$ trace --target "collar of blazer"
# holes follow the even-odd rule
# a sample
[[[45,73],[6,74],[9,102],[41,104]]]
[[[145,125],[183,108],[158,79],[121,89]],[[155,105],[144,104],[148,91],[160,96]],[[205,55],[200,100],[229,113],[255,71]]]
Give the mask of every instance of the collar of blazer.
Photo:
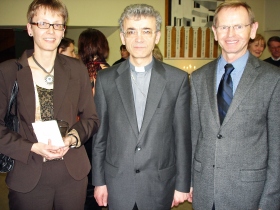
[[[55,74],[54,83],[54,94],[53,98],[54,110],[54,117],[56,119],[57,113],[61,106],[65,97],[68,87],[70,80],[71,71],[77,71],[81,70],[76,68],[79,66],[73,64],[78,63],[78,61],[69,59],[69,65],[67,58],[62,57],[61,55],[57,55],[55,61],[54,72],[55,70],[54,76]],[[27,112],[29,116],[29,123],[34,122],[35,118],[35,94],[34,87],[31,70],[28,64],[27,58],[32,55],[33,51],[25,51],[22,56],[19,60],[20,64],[24,67],[19,71],[17,73],[17,79],[19,87],[19,93],[18,97],[24,102],[21,106],[25,106]]]
[[[224,120],[222,126],[221,124],[221,128],[226,124],[232,115],[233,115],[237,108],[252,86],[255,80],[260,72],[262,68],[258,68],[261,66],[260,60],[254,56],[250,54],[246,65],[244,71],[234,95],[231,105]],[[218,126],[220,126],[219,118],[217,108],[217,100],[216,96],[217,92],[215,86],[216,88],[216,82],[217,67],[219,59],[218,57],[217,59],[210,63],[209,64],[205,72],[207,79],[206,78],[208,96],[210,105],[215,119]]]

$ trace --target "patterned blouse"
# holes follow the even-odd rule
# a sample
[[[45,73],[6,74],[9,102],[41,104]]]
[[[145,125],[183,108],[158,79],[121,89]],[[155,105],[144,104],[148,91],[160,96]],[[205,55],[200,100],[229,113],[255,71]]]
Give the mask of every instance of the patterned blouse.
[[[41,117],[42,121],[46,121],[55,119],[54,118],[53,105],[53,89],[47,89],[40,87],[36,85],[37,90],[38,94],[38,96],[40,104],[40,109]]]

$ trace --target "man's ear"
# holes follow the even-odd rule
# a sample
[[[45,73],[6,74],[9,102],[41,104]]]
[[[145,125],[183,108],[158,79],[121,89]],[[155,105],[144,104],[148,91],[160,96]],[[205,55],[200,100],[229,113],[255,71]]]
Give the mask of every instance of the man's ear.
[[[258,26],[258,22],[253,22],[255,23],[252,23],[251,27],[250,38],[253,39],[255,38],[257,32]]]
[[[155,44],[158,44],[160,40],[161,34],[161,32],[159,31],[157,32],[156,33]]]
[[[214,36],[215,41],[218,41],[217,36],[216,29],[213,25],[212,28],[212,29]]]
[[[120,32],[120,37],[123,45],[125,45],[125,40],[124,33],[122,32]]]

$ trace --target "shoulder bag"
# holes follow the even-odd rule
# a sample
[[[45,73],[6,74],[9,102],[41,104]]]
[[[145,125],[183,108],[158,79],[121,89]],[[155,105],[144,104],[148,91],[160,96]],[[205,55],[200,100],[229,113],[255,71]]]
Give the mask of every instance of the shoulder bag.
[[[7,112],[4,120],[5,122],[5,126],[11,130],[18,132],[19,130],[19,123],[17,115],[17,101],[18,85],[16,80],[15,82],[12,89],[11,95],[8,106]],[[1,173],[5,173],[10,171],[12,170],[14,165],[14,161],[12,158],[1,153],[0,154],[0,171]],[[23,67],[17,62],[16,63],[18,67],[18,71],[19,70]],[[13,113],[11,112],[13,105],[15,112]]]

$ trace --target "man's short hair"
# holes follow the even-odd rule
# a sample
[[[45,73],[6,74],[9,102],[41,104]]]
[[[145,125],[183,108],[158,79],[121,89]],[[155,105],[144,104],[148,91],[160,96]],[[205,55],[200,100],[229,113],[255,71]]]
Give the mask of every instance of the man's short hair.
[[[216,25],[218,20],[217,19],[218,14],[222,9],[235,8],[233,9],[237,8],[242,7],[246,9],[248,13],[250,21],[250,25],[251,24],[255,22],[255,16],[251,8],[247,3],[238,1],[227,1],[222,3],[216,8],[213,21],[213,26],[216,27],[218,26]]]
[[[123,43],[120,47],[121,52],[122,50],[126,50],[126,45],[123,45]]]
[[[276,42],[280,42],[280,37],[278,36],[273,36],[269,38],[267,42],[268,48],[270,46],[270,42],[275,41]]]
[[[133,18],[139,19],[142,17],[140,16],[147,17],[154,17],[156,20],[156,31],[160,31],[162,19],[159,12],[155,10],[152,6],[145,4],[134,4],[126,7],[119,20],[119,24],[121,32],[125,32],[123,30],[123,23],[124,19],[128,19]]]

